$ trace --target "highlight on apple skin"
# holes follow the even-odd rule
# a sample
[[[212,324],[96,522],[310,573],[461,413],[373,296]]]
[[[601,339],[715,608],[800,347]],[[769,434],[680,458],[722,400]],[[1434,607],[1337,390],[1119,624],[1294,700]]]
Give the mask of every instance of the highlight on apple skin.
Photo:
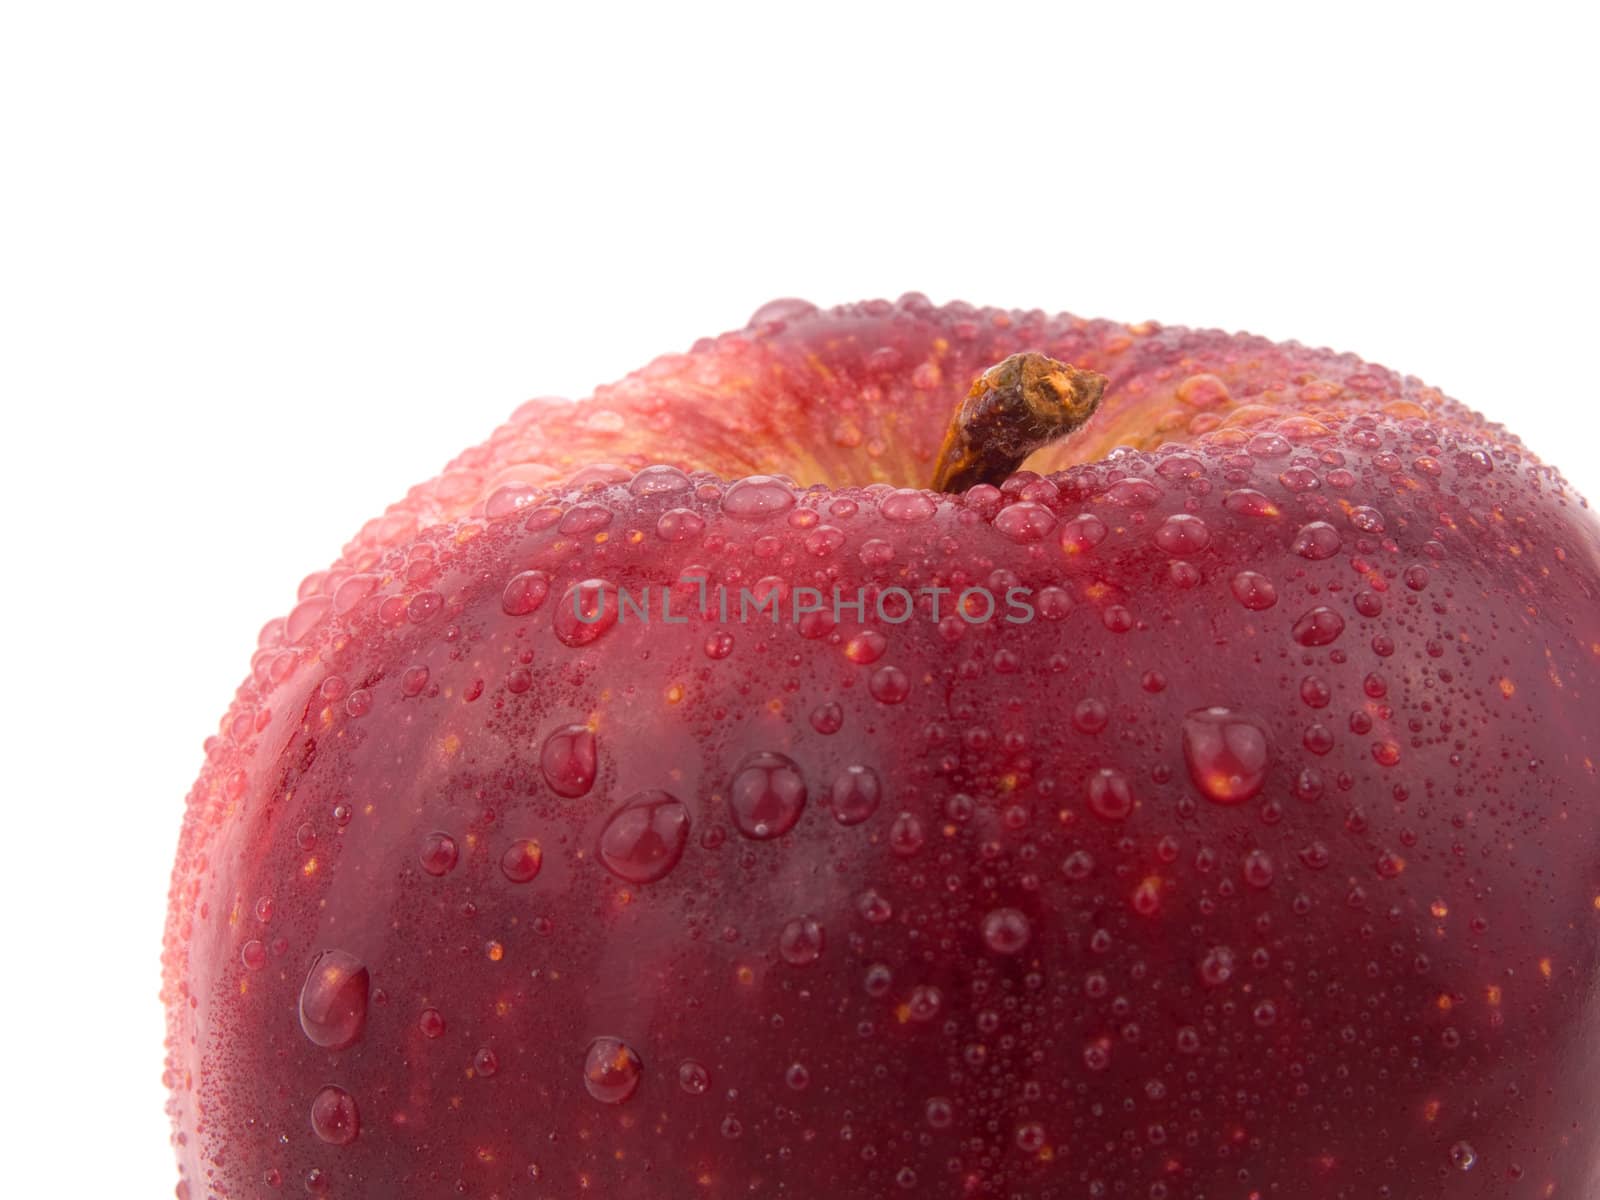
[[[1600,746],[1600,529],[1582,499],[1508,433],[1423,382],[1339,353],[1241,335],[948,304],[911,296],[826,310],[784,300],[575,404],[537,400],[376,518],[267,625],[186,803],[163,953],[170,1100],[183,1200],[310,1194],[340,1200],[992,1197],[1265,1200],[1590,1197],[1600,1193]]]

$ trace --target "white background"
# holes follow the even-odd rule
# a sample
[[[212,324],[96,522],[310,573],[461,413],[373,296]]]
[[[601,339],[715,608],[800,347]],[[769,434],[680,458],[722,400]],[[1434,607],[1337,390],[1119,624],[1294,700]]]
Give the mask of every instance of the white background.
[[[530,394],[579,394],[791,293],[827,304],[915,289],[945,299],[1239,329],[1346,349],[1426,379],[1509,425],[1597,497],[1596,420],[1595,39],[1581,7],[1275,5],[1248,10],[1101,4],[1036,11],[985,5],[584,8],[555,17],[527,5],[83,5],[38,1],[0,16],[0,422],[7,535],[3,584],[5,780],[3,1074],[25,1128],[10,1123],[5,1191],[19,1196],[169,1196],[175,1176],[162,1107],[158,954],[166,885],[185,792],[264,621],[288,610],[301,575],[327,564],[360,523],[490,429]]]

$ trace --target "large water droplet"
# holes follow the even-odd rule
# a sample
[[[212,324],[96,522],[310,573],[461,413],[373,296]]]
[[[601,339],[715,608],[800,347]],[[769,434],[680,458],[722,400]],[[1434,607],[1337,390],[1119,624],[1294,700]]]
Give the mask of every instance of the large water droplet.
[[[690,818],[684,803],[665,791],[651,789],[634,795],[610,817],[600,837],[598,850],[601,861],[614,875],[630,883],[643,884],[660,880],[672,871],[682,858],[689,834]]]
[[[796,498],[792,488],[781,480],[768,476],[754,475],[739,480],[730,485],[723,498],[722,505],[725,512],[732,516],[749,519],[761,519],[786,511],[794,506]]]
[[[321,1141],[333,1145],[345,1145],[355,1140],[359,1133],[360,1125],[358,1108],[352,1096],[342,1088],[330,1085],[322,1088],[313,1099],[310,1111],[310,1122],[314,1133]]]
[[[559,728],[546,739],[541,750],[541,770],[550,789],[562,797],[575,798],[586,794],[593,785],[597,767],[597,740],[593,731],[588,726],[575,724]]]
[[[366,1024],[370,981],[368,969],[361,961],[345,951],[332,949],[323,952],[314,961],[301,990],[299,1005],[300,1025],[310,1041],[321,1047],[334,1050],[344,1049],[361,1038]]]
[[[584,1083],[588,1092],[596,1100],[608,1104],[620,1104],[633,1095],[639,1084],[642,1073],[642,1062],[633,1049],[619,1039],[612,1037],[595,1038],[587,1050],[584,1067]]]
[[[871,767],[856,765],[846,767],[833,781],[829,799],[830,808],[836,820],[843,825],[859,824],[872,816],[879,806],[882,791],[880,778]]]
[[[797,764],[785,755],[773,752],[756,752],[746,757],[737,768],[730,787],[729,806],[734,825],[744,836],[758,840],[776,838],[788,832],[798,821],[807,800],[806,784]]]
[[[1191,779],[1204,796],[1219,804],[1239,804],[1261,792],[1268,760],[1268,741],[1266,731],[1257,719],[1222,707],[1214,707],[1190,713],[1183,723],[1183,747]]]

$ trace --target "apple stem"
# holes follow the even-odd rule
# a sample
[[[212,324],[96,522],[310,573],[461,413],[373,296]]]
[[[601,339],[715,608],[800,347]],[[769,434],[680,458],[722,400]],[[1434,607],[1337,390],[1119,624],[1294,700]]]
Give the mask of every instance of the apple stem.
[[[959,493],[980,483],[998,485],[1015,472],[1033,452],[1078,430],[1095,411],[1108,381],[1103,375],[1067,365],[1036,351],[1014,354],[986,370],[974,383],[954,414],[938,456],[930,487],[938,492]]]

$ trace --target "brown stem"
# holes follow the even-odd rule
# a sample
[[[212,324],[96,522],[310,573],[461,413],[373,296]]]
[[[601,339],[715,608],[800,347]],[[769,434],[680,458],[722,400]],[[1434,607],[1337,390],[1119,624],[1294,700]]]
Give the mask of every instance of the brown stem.
[[[1080,428],[1095,411],[1108,380],[1098,373],[1074,368],[1035,351],[1012,355],[984,372],[974,383],[953,417],[937,459],[930,488],[956,494],[980,483],[999,484],[1016,471],[1030,454]]]

